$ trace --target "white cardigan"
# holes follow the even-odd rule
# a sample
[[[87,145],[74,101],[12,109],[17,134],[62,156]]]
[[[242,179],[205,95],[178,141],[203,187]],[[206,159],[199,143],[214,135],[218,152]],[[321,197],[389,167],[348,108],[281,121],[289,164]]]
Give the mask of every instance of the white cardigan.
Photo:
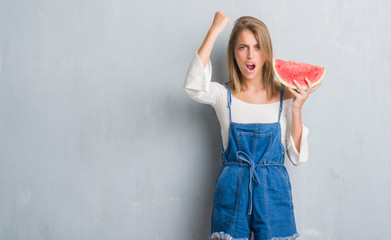
[[[205,69],[199,57],[196,53],[189,67],[184,85],[184,89],[187,95],[192,99],[198,102],[211,105],[214,108],[220,123],[224,152],[228,145],[229,119],[229,112],[227,96],[227,90],[222,84],[215,82],[211,82],[212,72],[212,67],[210,59]],[[270,123],[278,121],[279,107],[279,101],[268,104],[254,104],[243,102],[232,95],[231,102],[231,117],[233,122],[242,123]],[[295,166],[307,161],[308,157],[308,128],[303,125],[300,147],[300,154],[297,150],[291,136],[292,115],[291,110],[292,99],[283,100],[283,108],[280,119],[282,143],[286,150],[286,154]]]

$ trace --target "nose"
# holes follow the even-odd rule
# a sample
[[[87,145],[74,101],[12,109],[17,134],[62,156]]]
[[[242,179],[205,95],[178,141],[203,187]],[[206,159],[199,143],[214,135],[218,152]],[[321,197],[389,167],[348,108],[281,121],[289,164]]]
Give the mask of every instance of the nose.
[[[250,48],[249,49],[247,53],[247,57],[248,59],[252,59],[254,54],[253,50]]]

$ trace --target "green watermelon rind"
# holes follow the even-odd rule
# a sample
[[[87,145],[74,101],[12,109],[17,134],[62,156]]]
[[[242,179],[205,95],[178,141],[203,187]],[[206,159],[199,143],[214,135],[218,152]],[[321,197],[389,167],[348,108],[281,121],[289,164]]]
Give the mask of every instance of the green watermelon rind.
[[[297,89],[298,91],[298,87],[295,85],[288,84],[286,81],[282,80],[282,79],[278,74],[275,68],[275,59],[273,59],[273,68],[275,75],[280,82],[284,85],[293,89]],[[323,74],[318,81],[312,84],[313,86],[314,87],[318,85],[323,79],[326,73],[327,69],[328,68],[324,67],[323,66],[324,70]],[[307,86],[303,86],[304,91],[305,90],[309,88]]]

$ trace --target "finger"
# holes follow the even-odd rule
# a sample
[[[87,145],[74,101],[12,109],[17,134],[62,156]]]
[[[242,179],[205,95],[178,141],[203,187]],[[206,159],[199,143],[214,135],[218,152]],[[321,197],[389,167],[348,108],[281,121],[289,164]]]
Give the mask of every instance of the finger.
[[[312,88],[311,93],[315,92],[320,86],[321,84],[320,82],[319,84]]]
[[[321,86],[322,82],[320,83],[316,86],[314,87],[312,91],[315,91],[316,90]]]
[[[313,86],[310,80],[306,77],[305,78],[305,79],[307,83],[309,89],[312,90],[313,88]]]
[[[306,77],[305,78],[305,79],[307,83],[308,88],[306,89],[306,93],[309,94],[313,92],[314,90],[312,82]]]
[[[297,98],[299,94],[298,92],[294,90],[290,87],[287,87],[290,92]]]
[[[296,79],[294,79],[294,82],[299,89],[300,90],[300,94],[302,94],[304,91],[303,86],[302,88],[301,83],[300,85]]]
[[[303,88],[299,82],[295,79],[294,78],[294,82],[300,92],[300,93],[304,91]]]

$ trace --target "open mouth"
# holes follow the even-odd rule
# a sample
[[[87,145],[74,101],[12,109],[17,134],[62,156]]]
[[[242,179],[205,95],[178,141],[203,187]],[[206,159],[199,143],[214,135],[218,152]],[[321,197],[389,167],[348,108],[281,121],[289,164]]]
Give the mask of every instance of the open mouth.
[[[249,64],[246,64],[246,69],[250,72],[254,71],[255,67],[256,67],[255,64],[251,63],[247,63]]]

